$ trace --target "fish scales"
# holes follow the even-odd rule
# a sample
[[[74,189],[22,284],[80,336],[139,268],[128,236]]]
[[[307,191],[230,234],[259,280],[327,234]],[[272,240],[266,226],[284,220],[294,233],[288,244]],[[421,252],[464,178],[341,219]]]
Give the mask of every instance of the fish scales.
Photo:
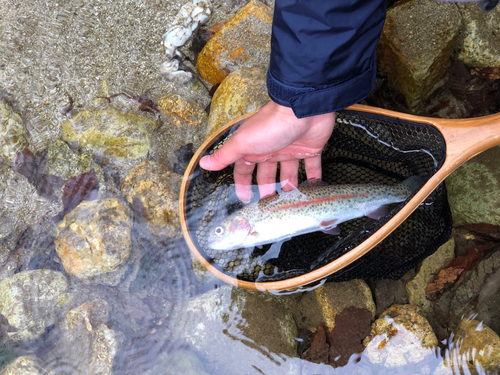
[[[377,216],[379,211],[383,206],[404,201],[412,194],[414,183],[411,178],[402,183],[390,186],[375,184],[353,185],[312,186],[306,185],[288,192],[283,192],[248,205],[230,215],[219,223],[209,235],[208,241],[210,249],[221,250],[228,250],[265,244],[285,240],[294,236],[321,230],[327,232],[335,232],[337,225],[343,222],[364,216]]]

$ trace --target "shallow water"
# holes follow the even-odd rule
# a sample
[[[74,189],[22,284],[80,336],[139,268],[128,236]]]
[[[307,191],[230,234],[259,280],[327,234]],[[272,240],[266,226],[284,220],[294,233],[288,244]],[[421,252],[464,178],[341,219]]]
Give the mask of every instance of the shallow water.
[[[457,353],[457,347],[442,341],[442,351],[425,348],[421,359],[410,359],[393,367],[384,366],[365,353],[353,356],[346,366],[337,368],[304,360],[286,350],[294,346],[279,340],[294,323],[293,309],[272,310],[272,305],[290,306],[303,296],[298,292],[266,300],[235,290],[194,265],[188,248],[180,236],[173,241],[144,221],[135,202],[127,202],[121,183],[138,161],[122,161],[116,164],[94,155],[93,163],[102,168],[103,180],[99,182],[99,200],[114,199],[122,203],[130,218],[130,226],[119,231],[129,230],[131,241],[126,261],[111,272],[85,277],[69,275],[54,243],[65,208],[64,196],[71,201],[84,193],[83,182],[77,182],[77,193],[64,192],[64,184],[47,173],[30,178],[14,171],[9,163],[0,162],[0,213],[1,287],[11,293],[2,295],[0,323],[0,366],[4,367],[22,356],[29,356],[36,365],[29,370],[12,373],[83,374],[107,373],[118,374],[332,374],[373,373],[430,374],[451,373],[442,368],[443,358],[455,357],[455,365],[460,367],[472,358]],[[175,120],[162,113],[140,111],[136,97],[147,98],[155,102],[163,95],[176,94],[196,101],[204,109],[210,101],[206,84],[195,79],[185,84],[171,83],[158,70],[164,54],[163,35],[183,2],[167,0],[104,1],[62,0],[56,2],[3,0],[0,4],[0,98],[22,117],[31,154],[41,153],[37,165],[25,164],[26,168],[38,168],[47,158],[44,150],[61,137],[63,122],[86,110],[99,110],[111,107],[157,121],[160,125],[154,134],[158,147],[142,159],[165,164],[174,158],[180,146],[202,142],[198,133],[175,125]],[[113,227],[116,213],[108,207],[99,211],[101,228]],[[214,2],[219,12],[229,17],[243,2]],[[409,356],[409,352],[396,352],[389,345],[380,357]],[[400,342],[419,340],[399,327]],[[86,175],[90,185],[101,177]],[[269,304],[271,310],[259,311]],[[33,270],[51,270],[44,274]],[[50,186],[54,191],[42,191]],[[297,335],[296,342],[304,340]]]

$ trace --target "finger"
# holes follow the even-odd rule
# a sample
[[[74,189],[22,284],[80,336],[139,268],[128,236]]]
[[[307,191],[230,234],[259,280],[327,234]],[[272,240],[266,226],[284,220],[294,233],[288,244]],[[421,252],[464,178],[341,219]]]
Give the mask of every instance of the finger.
[[[275,186],[277,170],[277,162],[268,161],[259,163],[257,169],[257,180],[259,187],[260,199],[274,194],[275,190]]]
[[[284,161],[280,162],[280,179],[282,186],[283,191],[288,191],[298,186],[298,177],[299,159],[294,159],[292,160]]]
[[[252,174],[255,167],[254,163],[247,162],[240,159],[235,162],[233,174],[234,174],[234,180],[235,184],[236,194],[241,201],[247,203],[251,200],[252,194],[251,186]]]
[[[321,155],[317,155],[317,156],[306,158],[304,161],[305,168],[307,179],[320,179],[322,178],[322,174]]]
[[[208,170],[220,170],[235,162],[243,156],[239,151],[236,142],[231,142],[231,138],[219,149],[214,152],[213,154],[205,156],[201,158],[199,163],[201,168]]]

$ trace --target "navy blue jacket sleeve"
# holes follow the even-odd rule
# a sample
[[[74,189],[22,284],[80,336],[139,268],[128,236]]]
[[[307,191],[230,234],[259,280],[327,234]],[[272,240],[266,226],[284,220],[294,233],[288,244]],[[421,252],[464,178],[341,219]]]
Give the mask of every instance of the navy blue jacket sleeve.
[[[296,116],[300,118],[339,110],[364,99],[374,87],[376,72],[376,47],[385,20],[386,8],[386,0],[276,0],[274,14],[271,45],[271,56],[267,79],[268,92],[272,100],[279,104],[292,108]]]

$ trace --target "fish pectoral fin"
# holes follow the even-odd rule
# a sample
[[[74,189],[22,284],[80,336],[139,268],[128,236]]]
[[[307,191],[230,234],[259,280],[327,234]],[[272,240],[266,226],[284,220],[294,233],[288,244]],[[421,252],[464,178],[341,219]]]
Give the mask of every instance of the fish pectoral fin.
[[[388,214],[388,206],[384,205],[369,213],[368,213],[364,215],[368,217],[377,220],[384,216]]]
[[[332,220],[323,221],[320,223],[320,227],[321,231],[325,233],[325,234],[338,235],[340,234],[340,230],[337,226],[336,224],[338,220],[336,218]]]

